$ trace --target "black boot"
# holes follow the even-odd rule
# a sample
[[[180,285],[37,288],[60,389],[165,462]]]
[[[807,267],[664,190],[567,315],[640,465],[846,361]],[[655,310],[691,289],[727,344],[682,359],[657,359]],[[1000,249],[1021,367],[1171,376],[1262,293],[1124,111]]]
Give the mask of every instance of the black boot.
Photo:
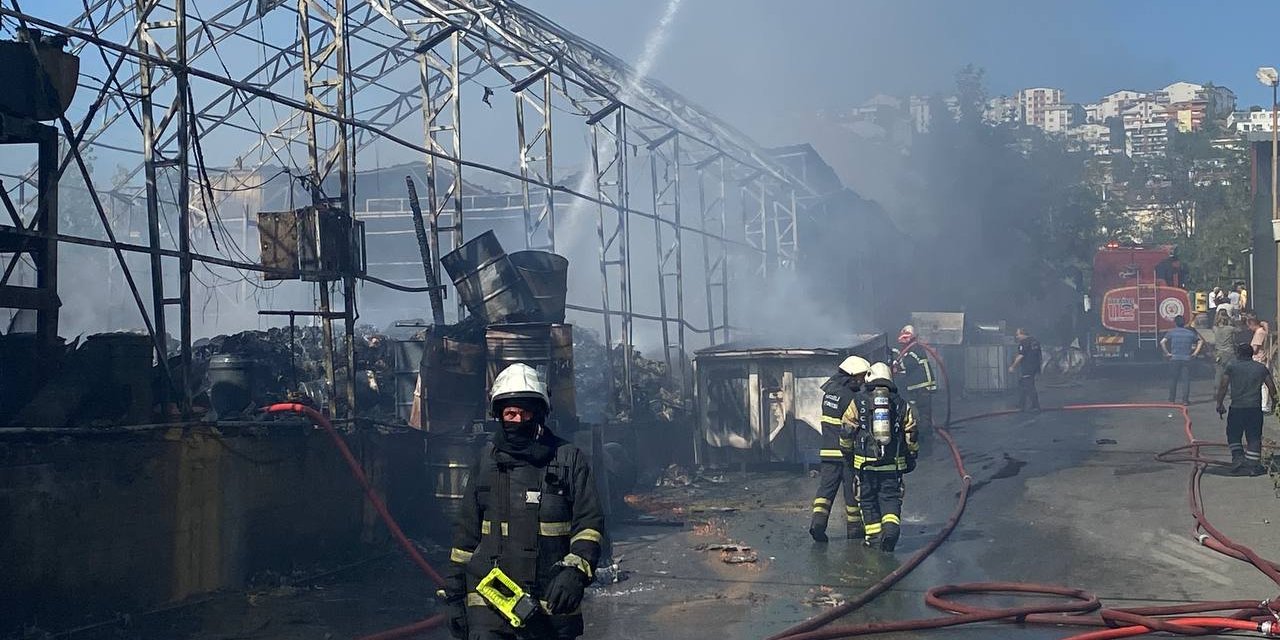
[[[1238,476],[1245,476],[1249,475],[1248,465],[1246,459],[1242,453],[1233,453],[1231,463],[1227,470],[1227,475]]]

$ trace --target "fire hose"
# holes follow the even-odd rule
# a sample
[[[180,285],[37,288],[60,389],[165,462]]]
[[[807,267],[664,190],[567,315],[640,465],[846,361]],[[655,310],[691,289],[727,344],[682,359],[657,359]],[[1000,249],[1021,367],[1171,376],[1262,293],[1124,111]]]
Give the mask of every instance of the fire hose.
[[[954,530],[964,512],[973,482],[949,428],[955,425],[1018,413],[1012,410],[990,412],[953,420],[951,386],[945,363],[929,344],[915,339],[902,349],[903,354],[918,343],[939,365],[947,392],[945,421],[934,430],[948,446],[961,484],[955,509],[938,534],[898,568],[844,604],[802,622],[772,636],[767,640],[815,640],[933,629],[985,622],[1002,622],[1105,627],[1099,630],[1074,635],[1066,640],[1102,640],[1140,636],[1157,631],[1182,635],[1201,635],[1227,630],[1251,631],[1269,637],[1280,637],[1280,599],[1197,602],[1171,606],[1124,608],[1104,608],[1097,597],[1081,590],[1049,585],[1009,582],[984,582],[932,587],[926,593],[926,604],[950,615],[926,619],[834,626],[827,625],[858,610],[895,585],[937,549]],[[1172,409],[1180,412],[1188,444],[1156,455],[1157,461],[1193,463],[1188,490],[1190,510],[1196,523],[1193,535],[1204,546],[1255,566],[1280,587],[1280,564],[1262,558],[1251,549],[1230,539],[1213,525],[1205,515],[1201,497],[1201,478],[1207,466],[1225,464],[1201,455],[1201,448],[1226,446],[1197,440],[1191,429],[1192,423],[1185,406],[1169,403],[1071,404],[1045,411]],[[1065,598],[1065,602],[990,609],[946,599],[946,595],[1016,594]]]
[[[324,415],[312,408],[298,403],[278,403],[266,407],[267,413],[282,413],[287,412],[301,414],[326,431],[370,502],[390,531],[393,537],[417,567],[438,587],[446,585],[443,579],[427,561],[404,533],[370,482],[362,467],[338,431]],[[414,636],[442,624],[446,619],[445,614],[438,614],[415,623],[364,637],[359,640],[392,640]]]

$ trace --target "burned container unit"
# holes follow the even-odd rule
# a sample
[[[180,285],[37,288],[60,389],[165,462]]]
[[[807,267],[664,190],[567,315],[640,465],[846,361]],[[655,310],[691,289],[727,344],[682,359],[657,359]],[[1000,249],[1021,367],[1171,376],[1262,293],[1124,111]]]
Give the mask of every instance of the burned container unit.
[[[696,463],[708,465],[767,463],[817,463],[821,440],[821,385],[835,373],[840,362],[849,355],[858,355],[873,361],[884,361],[889,353],[886,334],[863,334],[849,337],[845,346],[778,345],[747,340],[736,341],[699,350],[694,356],[694,395],[697,426],[694,447]]]

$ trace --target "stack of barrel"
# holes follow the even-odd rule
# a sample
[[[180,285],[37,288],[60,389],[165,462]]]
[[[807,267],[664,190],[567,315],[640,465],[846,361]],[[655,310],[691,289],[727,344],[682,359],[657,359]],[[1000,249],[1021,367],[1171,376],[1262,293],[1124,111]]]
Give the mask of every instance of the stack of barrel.
[[[441,524],[449,523],[459,503],[468,468],[485,439],[471,427],[487,413],[486,391],[498,373],[517,361],[535,367],[547,382],[553,406],[551,428],[566,437],[577,426],[571,325],[564,324],[568,260],[554,253],[530,250],[507,254],[492,231],[488,231],[440,258],[471,318],[457,325],[433,328],[427,335],[420,371],[421,427],[428,432],[427,459]]]

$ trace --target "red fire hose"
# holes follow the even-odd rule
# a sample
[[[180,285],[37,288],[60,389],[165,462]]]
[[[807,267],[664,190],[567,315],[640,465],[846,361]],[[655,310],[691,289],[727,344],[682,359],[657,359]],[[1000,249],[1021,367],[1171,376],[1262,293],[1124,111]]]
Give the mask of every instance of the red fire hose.
[[[438,588],[446,585],[443,579],[425,559],[404,533],[370,482],[362,467],[344,440],[328,419],[315,409],[299,403],[279,403],[268,406],[265,410],[270,413],[292,412],[304,415],[328,433],[357,481],[361,485],[366,497],[389,529],[393,537],[410,558]],[[421,621],[365,637],[360,640],[392,640],[409,637],[426,631],[443,623],[446,619],[445,614],[438,614]]]
[[[1234,601],[1203,602],[1172,606],[1116,609],[1104,608],[1096,597],[1081,590],[1040,584],[991,582],[938,586],[927,591],[926,602],[930,607],[952,614],[938,618],[825,627],[832,622],[855,611],[898,582],[941,545],[956,526],[965,509],[972,481],[949,429],[953,425],[1016,413],[1009,409],[951,420],[951,387],[945,364],[933,348],[917,339],[902,349],[903,353],[918,343],[938,362],[947,390],[947,419],[935,431],[949,446],[961,486],[955,510],[935,538],[891,573],[847,603],[771,636],[768,640],[818,640],[948,627],[983,622],[1002,621],[1042,624],[1110,627],[1073,636],[1066,640],[1099,640],[1139,636],[1157,631],[1185,635],[1200,635],[1227,630],[1249,631],[1280,638],[1280,601]],[[1184,406],[1170,403],[1072,404],[1046,411],[1076,411],[1118,409],[1173,409],[1181,412],[1188,444],[1157,455],[1159,461],[1194,463],[1189,488],[1191,512],[1196,522],[1195,536],[1205,546],[1254,565],[1280,586],[1280,565],[1262,558],[1254,551],[1227,538],[1206,519],[1201,501],[1200,480],[1207,465],[1224,463],[1201,456],[1200,448],[1226,446],[1196,440],[1191,429],[1191,420]],[[1011,593],[1064,597],[1067,602],[1003,608],[989,608],[966,605],[943,597],[954,594],[972,594]],[[1228,616],[1194,616],[1190,615],[1232,611]]]

